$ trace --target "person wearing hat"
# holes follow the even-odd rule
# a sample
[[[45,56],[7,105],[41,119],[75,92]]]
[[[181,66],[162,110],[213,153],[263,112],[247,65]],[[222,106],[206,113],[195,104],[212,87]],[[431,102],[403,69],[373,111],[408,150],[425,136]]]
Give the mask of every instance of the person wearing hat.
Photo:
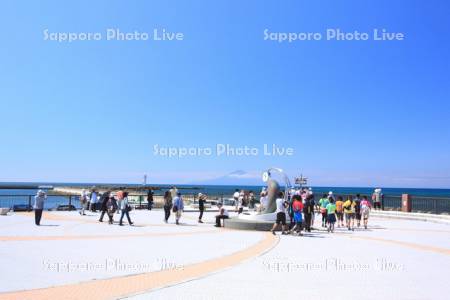
[[[206,195],[200,193],[198,194],[199,202],[199,212],[200,212],[199,216],[198,223],[203,223],[202,219],[204,210],[205,209]]]
[[[329,191],[328,196],[329,199],[330,197],[334,200],[336,200],[334,195],[332,191]]]
[[[38,227],[40,224],[40,223],[44,206],[44,203],[47,197],[46,193],[42,190],[39,190],[34,198],[34,204],[33,206],[35,214],[35,223]]]

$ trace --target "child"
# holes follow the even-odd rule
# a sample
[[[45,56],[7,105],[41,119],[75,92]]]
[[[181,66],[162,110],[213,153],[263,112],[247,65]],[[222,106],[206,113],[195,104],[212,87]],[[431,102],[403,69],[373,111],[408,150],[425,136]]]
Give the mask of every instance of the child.
[[[329,199],[329,203],[326,208],[327,210],[327,216],[328,228],[328,232],[334,232],[334,225],[336,221],[336,214],[335,216],[336,208],[336,203],[335,205],[334,200],[331,196]]]
[[[369,201],[367,196],[363,196],[363,200],[361,202],[361,213],[363,220],[365,230],[366,229],[367,229],[368,220],[369,216],[369,213],[371,209],[371,205]]]
[[[342,196],[339,196],[337,201],[336,202],[336,213],[338,225],[338,227],[344,227],[343,214],[343,206],[344,202]]]

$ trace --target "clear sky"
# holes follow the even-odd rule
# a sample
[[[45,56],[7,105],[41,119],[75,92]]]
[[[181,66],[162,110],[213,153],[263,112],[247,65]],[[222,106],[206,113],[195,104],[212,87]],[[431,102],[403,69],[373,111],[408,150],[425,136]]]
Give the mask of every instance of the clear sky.
[[[312,185],[417,187],[450,187],[450,18],[450,4],[445,0],[423,1],[169,1],[2,1],[0,5],[0,95],[1,113],[0,181],[140,182],[144,173],[148,174],[148,181],[156,183],[189,183],[219,177],[236,170],[243,170],[258,178],[261,171],[273,166],[282,167],[291,177],[300,173],[310,176]],[[264,40],[264,29],[274,32],[324,32],[329,28],[372,33],[373,29],[404,33],[403,41],[339,41],[331,40],[283,42]],[[205,156],[170,158],[154,154],[154,144],[169,147],[213,147],[228,143],[233,146],[258,147],[260,155],[243,157]],[[109,28],[117,28],[123,32],[139,31],[153,33],[153,29],[184,33],[182,41],[107,41],[105,31]],[[45,29],[51,32],[101,32],[103,40],[64,42],[44,40]],[[293,156],[269,157],[261,154],[264,143],[294,148]]]

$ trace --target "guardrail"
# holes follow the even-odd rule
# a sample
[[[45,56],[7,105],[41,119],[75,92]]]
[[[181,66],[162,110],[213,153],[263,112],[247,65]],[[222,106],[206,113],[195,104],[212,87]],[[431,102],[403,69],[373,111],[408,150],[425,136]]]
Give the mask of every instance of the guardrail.
[[[76,208],[79,208],[79,201],[80,195],[47,195],[47,199],[44,203],[44,208],[45,210],[57,207],[59,205],[72,205]],[[34,195],[0,195],[0,207],[6,207],[13,208],[14,205],[18,205],[27,206],[31,208],[34,203]]]
[[[437,197],[415,196],[411,196],[412,210],[414,212],[431,213],[435,214],[450,213],[450,197]],[[382,210],[389,210],[400,211],[402,207],[402,196],[398,195],[385,195],[381,203]],[[336,197],[341,196],[346,199],[348,195],[341,195],[337,194]],[[370,195],[368,195],[369,201],[373,204]],[[317,197],[315,201],[318,201]],[[355,197],[354,193],[352,196]]]
[[[44,203],[44,210],[53,209],[60,205],[64,205],[68,206],[68,210],[79,209],[80,207],[80,195],[61,195],[49,194],[46,201]],[[34,203],[34,195],[14,195],[0,195],[0,207],[6,207],[12,209],[14,205],[18,205],[27,206],[28,210],[32,210],[32,206]],[[147,209],[148,205],[146,198],[146,195],[138,194],[131,194],[127,197],[136,209]],[[186,203],[195,203],[197,199],[197,194],[183,194],[183,198]],[[161,198],[161,201],[154,201],[154,207],[161,207],[163,194],[159,195],[154,195],[155,199]],[[220,199],[221,195],[211,197],[212,200],[216,199]]]
[[[434,197],[412,196],[412,212],[419,212],[439,214],[445,213],[450,214],[450,197]],[[55,208],[59,205],[67,205],[72,206],[76,209],[80,208],[79,195],[55,195],[51,194],[47,196],[47,200],[44,205],[44,210]],[[11,208],[15,205],[27,205],[32,206],[34,202],[34,195],[0,195],[0,207],[7,207]],[[385,195],[382,205],[384,210],[401,210],[402,203],[401,196],[393,195]],[[146,195],[136,195],[130,194],[128,197],[130,202],[134,203],[135,208],[140,209],[146,209],[147,207]],[[197,203],[197,194],[184,194],[183,198],[186,203]],[[230,195],[218,194],[220,195],[208,195],[208,200],[220,200],[233,197]],[[154,198],[161,201],[154,201],[154,207],[160,207],[162,202],[161,199],[163,195],[156,194]],[[345,200],[348,195],[341,195],[337,194],[336,196],[342,196]],[[316,194],[316,203],[320,197]]]

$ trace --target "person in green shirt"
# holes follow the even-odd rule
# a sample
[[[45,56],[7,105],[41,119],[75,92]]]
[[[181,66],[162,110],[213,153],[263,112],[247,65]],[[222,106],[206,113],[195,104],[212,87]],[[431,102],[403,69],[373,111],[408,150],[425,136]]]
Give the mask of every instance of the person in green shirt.
[[[323,194],[323,197],[319,200],[320,212],[322,216],[322,227],[326,227],[327,221],[327,210],[326,208],[329,203],[329,200],[326,194]]]
[[[329,202],[326,207],[327,215],[328,228],[328,232],[334,232],[334,225],[336,221],[336,217],[335,212],[336,214],[336,205],[334,199],[330,197]]]

